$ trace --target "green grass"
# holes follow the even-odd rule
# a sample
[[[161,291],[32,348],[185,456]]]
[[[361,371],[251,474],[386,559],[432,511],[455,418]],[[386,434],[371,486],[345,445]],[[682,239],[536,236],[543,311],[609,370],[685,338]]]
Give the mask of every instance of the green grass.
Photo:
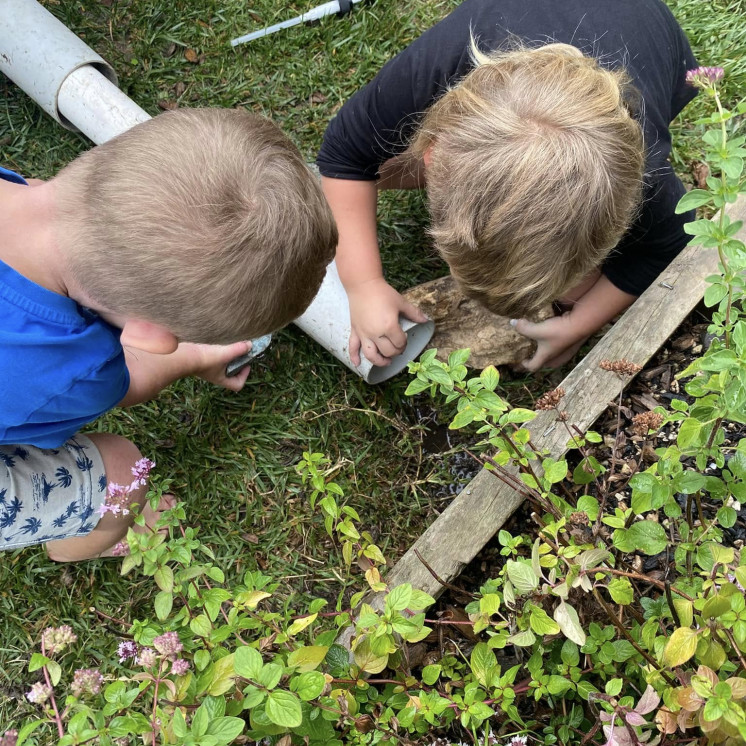
[[[343,471],[348,497],[389,557],[397,558],[445,506],[433,497],[433,485],[447,478],[440,457],[422,452],[420,425],[412,403],[403,396],[407,376],[377,388],[368,387],[299,332],[291,328],[280,333],[267,355],[255,366],[245,390],[236,396],[196,381],[180,382],[147,405],[107,415],[95,428],[125,434],[158,462],[157,473],[175,479],[174,490],[187,503],[189,515],[231,574],[257,567],[283,581],[283,594],[297,605],[307,593],[336,598],[344,586],[334,571],[342,564],[299,488],[292,469],[304,450],[324,451]],[[48,8],[116,67],[122,89],[153,115],[160,111],[158,101],[176,102],[182,106],[240,106],[273,117],[311,160],[327,123],[337,108],[387,60],[458,3],[453,0],[420,0],[411,4],[385,0],[356,7],[353,15],[295,28],[232,50],[228,40],[248,31],[304,11],[312,2],[277,3],[272,0],[113,1],[89,0],[49,0]],[[24,671],[41,630],[50,624],[71,623],[83,641],[68,667],[90,666],[112,655],[116,629],[102,623],[92,606],[116,618],[150,613],[151,583],[118,577],[117,563],[101,561],[67,567],[51,564],[40,548],[0,555],[0,729],[32,711],[21,695],[37,677]],[[81,136],[64,131],[5,79],[0,80],[0,163],[29,176],[47,178],[90,144]],[[746,43],[742,0],[671,0],[693,41],[702,64],[725,64],[732,96],[746,81]],[[386,195],[380,209],[382,250],[393,283],[401,288],[443,274],[443,265],[426,248],[424,203],[420,194]],[[691,144],[697,128],[688,123],[705,105],[696,101],[675,128],[676,163],[684,178],[699,149]],[[550,384],[532,379],[527,385],[539,394]],[[190,63],[185,55],[187,49],[196,51],[199,63]]]

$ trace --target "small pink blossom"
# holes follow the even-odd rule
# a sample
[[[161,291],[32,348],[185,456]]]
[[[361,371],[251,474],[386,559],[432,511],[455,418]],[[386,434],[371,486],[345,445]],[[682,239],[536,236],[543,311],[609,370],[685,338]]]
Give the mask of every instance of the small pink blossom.
[[[118,647],[118,654],[120,663],[137,656],[138,648],[136,643],[131,640],[125,640],[120,643]]]
[[[173,661],[170,672],[178,676],[181,676],[187,673],[190,667],[189,662],[183,659],[178,659]]]
[[[130,549],[128,543],[125,541],[119,541],[112,549],[112,556],[116,557],[125,556],[130,553]]]
[[[52,688],[48,685],[42,682],[37,682],[31,686],[30,690],[26,695],[27,700],[32,703],[39,704],[44,704],[52,694]]]
[[[687,84],[700,88],[706,88],[710,87],[723,78],[724,74],[723,68],[710,66],[708,67],[700,67],[687,71],[685,79]]]
[[[63,651],[69,645],[77,641],[77,636],[69,625],[64,625],[57,628],[51,627],[46,628],[42,633],[42,643],[45,654],[50,655]]]
[[[146,486],[150,471],[155,467],[155,463],[145,457],[136,462],[135,466],[131,470],[134,477],[135,478],[133,484],[135,483],[139,486]]]
[[[145,648],[141,650],[136,659],[136,663],[147,669],[152,667],[156,664],[158,659],[155,651],[150,648]]]
[[[167,657],[177,655],[183,649],[183,645],[176,632],[170,631],[172,632],[167,632],[157,637],[153,640],[153,644],[156,650],[162,655]]]
[[[0,739],[0,746],[16,746],[18,738],[18,730],[8,730]]]
[[[71,688],[73,695],[79,698],[86,695],[96,695],[100,693],[104,680],[100,672],[96,669],[79,669],[74,672],[74,676]]]

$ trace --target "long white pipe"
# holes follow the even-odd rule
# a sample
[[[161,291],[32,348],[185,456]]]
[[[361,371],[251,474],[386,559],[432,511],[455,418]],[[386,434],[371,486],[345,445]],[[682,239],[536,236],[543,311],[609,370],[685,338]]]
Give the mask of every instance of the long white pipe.
[[[116,74],[106,62],[34,0],[0,0],[0,69],[58,122],[66,128],[80,131],[98,145],[139,123],[148,119],[149,115],[116,87]],[[350,328],[348,300],[335,266],[332,262],[320,290],[310,307],[294,323],[368,383],[379,383],[398,373],[425,348],[434,330],[434,323],[416,324],[402,319],[402,327],[408,335],[407,349],[386,367],[376,367],[363,358],[361,366],[354,366],[349,358],[348,341]]]

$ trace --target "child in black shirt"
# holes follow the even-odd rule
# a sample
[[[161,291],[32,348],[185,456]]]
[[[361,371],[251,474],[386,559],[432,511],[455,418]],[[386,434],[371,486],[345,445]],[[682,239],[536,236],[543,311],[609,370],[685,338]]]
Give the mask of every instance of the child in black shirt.
[[[571,303],[571,311],[536,325],[522,318],[514,323],[520,332],[537,340],[539,349],[526,368],[561,364],[576,351],[584,339],[632,303],[688,242],[682,226],[691,216],[673,214],[684,189],[668,161],[671,145],[668,125],[696,93],[684,83],[686,71],[697,65],[683,31],[661,0],[468,0],[387,64],[375,79],[348,101],[328,126],[318,160],[324,190],[341,231],[336,262],[350,301],[352,331],[349,349],[354,362],[361,352],[376,365],[386,364],[407,342],[397,322],[400,314],[421,322],[423,315],[384,281],[378,250],[375,221],[377,189],[427,185],[435,244],[464,291],[498,313],[519,317],[554,299]]]

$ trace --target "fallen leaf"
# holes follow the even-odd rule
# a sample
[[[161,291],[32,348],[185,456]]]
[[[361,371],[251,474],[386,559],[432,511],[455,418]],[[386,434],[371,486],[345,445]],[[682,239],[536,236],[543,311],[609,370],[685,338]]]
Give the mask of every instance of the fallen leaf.
[[[197,63],[199,58],[197,52],[191,48],[187,48],[184,53],[186,60],[191,63]]]

